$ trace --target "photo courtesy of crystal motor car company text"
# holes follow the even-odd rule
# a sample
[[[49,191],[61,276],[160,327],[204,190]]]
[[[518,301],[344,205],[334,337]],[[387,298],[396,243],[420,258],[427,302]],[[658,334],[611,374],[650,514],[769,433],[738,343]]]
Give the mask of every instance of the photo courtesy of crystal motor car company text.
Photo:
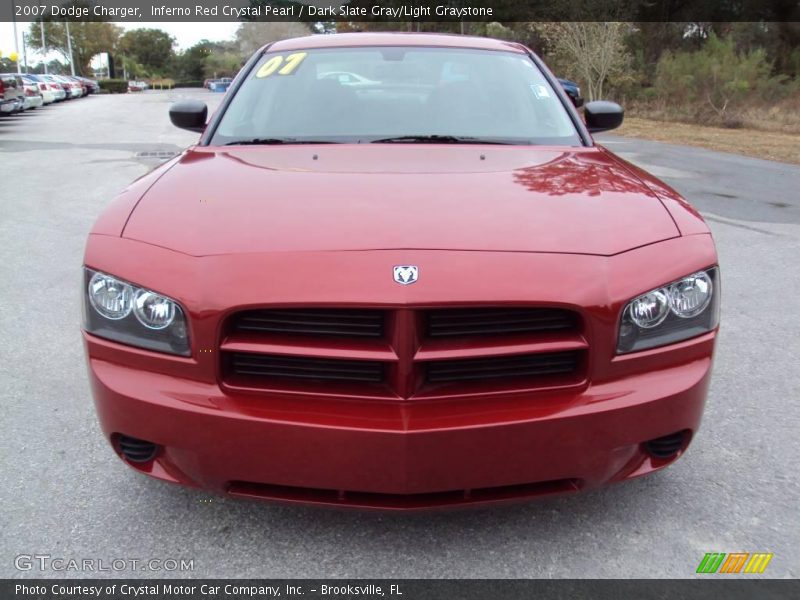
[[[623,122],[623,109],[613,101],[584,101],[577,83],[556,78],[535,53],[520,43],[474,36],[373,32],[304,36],[276,41],[259,48],[232,79],[214,115],[200,99],[178,99],[168,110],[173,125],[197,134],[197,143],[129,185],[100,214],[86,241],[83,274],[83,336],[93,397],[103,434],[121,461],[144,475],[229,496],[273,501],[386,510],[411,510],[520,501],[582,491],[655,473],[689,452],[704,410],[719,323],[721,276],[713,235],[698,212],[670,186],[594,142],[593,134],[614,129]]]

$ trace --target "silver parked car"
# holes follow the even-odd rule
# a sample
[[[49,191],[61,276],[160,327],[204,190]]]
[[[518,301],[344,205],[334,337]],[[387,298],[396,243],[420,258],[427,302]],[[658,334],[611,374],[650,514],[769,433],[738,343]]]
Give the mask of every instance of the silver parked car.
[[[24,93],[23,82],[21,78],[18,74],[10,73],[0,73],[0,114],[7,114],[19,112],[24,109]]]

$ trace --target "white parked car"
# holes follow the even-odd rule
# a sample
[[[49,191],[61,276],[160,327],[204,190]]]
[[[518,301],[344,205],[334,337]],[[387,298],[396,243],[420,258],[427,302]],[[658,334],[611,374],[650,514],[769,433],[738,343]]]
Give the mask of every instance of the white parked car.
[[[54,95],[56,101],[61,101],[67,99],[67,92],[66,92],[63,84],[52,75],[48,74],[43,74],[36,77],[47,83],[47,86]]]
[[[26,85],[28,84],[35,85],[42,97],[42,101],[45,106],[56,101],[56,95],[55,88],[50,86],[53,85],[39,77],[41,76],[36,76],[28,74],[21,75]]]
[[[43,106],[43,97],[39,90],[38,85],[27,81],[23,77],[23,84],[24,94],[23,99],[24,101],[23,106],[23,110],[31,110]]]

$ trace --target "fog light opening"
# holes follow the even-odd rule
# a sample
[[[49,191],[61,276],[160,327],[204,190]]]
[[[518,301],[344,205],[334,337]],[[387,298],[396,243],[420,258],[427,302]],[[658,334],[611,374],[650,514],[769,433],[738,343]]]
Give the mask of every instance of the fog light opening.
[[[133,463],[145,463],[154,459],[158,451],[158,446],[151,442],[134,438],[120,434],[117,439],[117,444],[119,451],[126,460]]]
[[[673,458],[678,455],[680,451],[684,449],[688,441],[690,434],[689,430],[684,430],[650,440],[643,444],[645,450],[651,457],[659,459],[668,459]]]

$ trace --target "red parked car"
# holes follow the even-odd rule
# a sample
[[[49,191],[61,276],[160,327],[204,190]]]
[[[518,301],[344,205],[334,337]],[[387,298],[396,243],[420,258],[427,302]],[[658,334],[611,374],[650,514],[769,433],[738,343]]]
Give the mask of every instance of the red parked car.
[[[519,44],[478,38],[406,34],[344,34],[279,41],[262,48],[244,67],[212,119],[201,101],[181,100],[169,112],[175,125],[201,133],[198,144],[131,185],[99,216],[85,251],[85,343],[93,392],[102,429],[117,453],[131,467],[156,478],[240,497],[373,508],[406,509],[495,502],[582,490],[655,472],[681,457],[698,429],[709,383],[719,313],[720,283],[714,242],[701,216],[670,187],[594,143],[590,133],[619,126],[623,109],[611,102],[588,102],[582,122],[571,101],[538,57]],[[355,73],[370,83],[353,87],[324,74],[339,71]]]

